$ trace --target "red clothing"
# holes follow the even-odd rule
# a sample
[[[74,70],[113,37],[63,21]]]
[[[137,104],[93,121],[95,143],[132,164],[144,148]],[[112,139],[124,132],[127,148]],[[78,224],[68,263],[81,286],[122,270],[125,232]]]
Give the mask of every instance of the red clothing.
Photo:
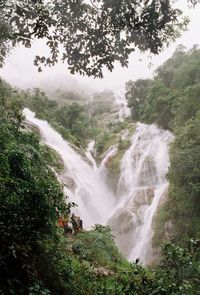
[[[63,228],[64,227],[62,217],[59,217],[58,221],[58,225]]]

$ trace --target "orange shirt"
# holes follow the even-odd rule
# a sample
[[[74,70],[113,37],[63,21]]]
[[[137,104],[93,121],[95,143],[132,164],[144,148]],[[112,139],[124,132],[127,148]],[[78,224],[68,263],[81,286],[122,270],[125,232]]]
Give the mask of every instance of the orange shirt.
[[[63,227],[63,222],[62,217],[59,217],[58,221],[58,225],[61,227]]]

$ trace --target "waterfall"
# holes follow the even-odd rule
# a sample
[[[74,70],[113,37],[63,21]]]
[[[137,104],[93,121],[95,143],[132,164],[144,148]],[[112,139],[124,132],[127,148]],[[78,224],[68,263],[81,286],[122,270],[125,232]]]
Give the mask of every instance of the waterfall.
[[[89,143],[86,153],[87,160],[79,155],[61,135],[57,132],[45,121],[35,118],[35,114],[29,110],[25,108],[24,113],[28,121],[33,124],[39,129],[42,141],[60,154],[64,164],[64,173],[62,177],[73,180],[73,185],[64,189],[66,194],[78,205],[77,212],[83,220],[84,229],[96,224],[109,224],[112,230],[119,248],[130,261],[134,261],[139,256],[143,264],[150,262],[152,257],[151,243],[153,232],[152,228],[153,218],[158,207],[160,201],[166,193],[168,184],[166,179],[169,163],[168,150],[168,146],[173,138],[172,134],[168,131],[161,130],[154,125],[148,125],[137,123],[135,132],[131,139],[131,146],[125,153],[121,161],[121,170],[118,188],[118,194],[117,198],[109,187],[107,180],[106,165],[118,151],[117,146],[114,146],[109,149],[98,167],[93,156],[94,152],[94,142]]]
[[[45,121],[35,118],[35,114],[29,110],[25,108],[24,113],[28,121],[35,125],[39,128],[41,137],[43,142],[50,147],[59,153],[64,163],[64,167],[65,171],[63,176],[67,176],[68,178],[72,179],[74,183],[73,187],[71,191],[71,196],[73,200],[78,206],[77,210],[77,214],[82,218],[84,223],[84,227],[87,228],[95,224],[105,224],[109,215],[114,206],[114,196],[113,194],[101,178],[98,172],[85,161],[68,143],[68,142],[63,139],[61,135],[57,132]],[[66,187],[65,189],[66,193],[68,190]]]
[[[100,165],[99,169],[99,173],[102,175],[106,174],[106,164],[111,160],[109,159],[113,159],[111,158],[116,155],[117,151],[118,150],[116,144],[115,146],[111,146],[107,151],[105,154],[103,159]]]
[[[93,141],[89,143],[85,154],[86,154],[86,156],[92,165],[95,170],[97,170],[97,165],[95,160],[93,156],[94,152],[94,149],[95,141]]]
[[[168,185],[166,178],[166,174],[168,170],[169,163],[168,146],[173,138],[172,134],[168,131],[161,130],[154,125],[148,125],[137,123],[135,134],[132,136],[130,148],[125,153],[121,162],[121,175],[119,181],[119,185],[120,203],[113,214],[108,221],[116,237],[117,243],[123,250],[126,255],[132,261],[139,257],[143,264],[150,262],[152,258],[151,247],[151,241],[153,233],[152,228],[153,217],[162,198],[166,193]]]
[[[125,90],[121,89],[119,89],[115,91],[115,102],[119,109],[119,114],[118,112],[119,120],[119,121],[123,121],[125,118],[130,116],[130,109],[128,108],[127,101],[125,97]]]

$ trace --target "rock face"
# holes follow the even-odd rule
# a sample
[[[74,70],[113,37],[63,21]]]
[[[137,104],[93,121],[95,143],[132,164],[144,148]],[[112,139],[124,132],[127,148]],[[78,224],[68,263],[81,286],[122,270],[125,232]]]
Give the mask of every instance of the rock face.
[[[40,129],[34,124],[26,120],[24,123],[25,130],[26,129],[30,131],[32,131],[36,133],[40,136]]]
[[[138,180],[138,185],[141,186],[148,185],[152,185],[158,183],[158,178],[156,173],[156,169],[154,163],[151,159],[152,158],[147,158],[146,161],[144,161],[141,171],[141,174]]]
[[[115,241],[117,245],[126,258],[130,252],[132,247],[131,243],[127,243],[128,240],[130,240],[130,236],[132,233],[134,227],[135,230],[137,226],[137,222],[135,217],[133,220],[133,214],[130,210],[123,208],[119,208],[115,213],[109,220],[108,223],[112,230],[113,234],[115,238]]]
[[[132,192],[132,199],[131,197],[124,203],[123,208],[118,208],[114,215],[109,219],[108,223],[111,228],[114,235],[116,243],[119,248],[126,257],[128,257],[133,246],[135,242],[133,238],[138,228],[141,224],[142,220],[141,219],[143,208],[145,208],[151,204],[154,196],[154,186],[137,189]],[[127,240],[129,241],[127,244]]]
[[[144,188],[142,189],[138,189],[134,195],[134,198],[133,203],[134,203],[136,208],[140,207],[142,205],[150,205],[154,196],[154,188],[153,186],[151,187]]]
[[[68,176],[66,175],[60,175],[59,178],[60,181],[63,185],[71,190],[74,190],[75,186],[74,180]]]
[[[169,220],[169,221],[166,222],[164,227],[166,240],[168,240],[170,238],[173,231],[173,227],[174,227],[172,223],[173,222]]]
[[[93,268],[93,271],[95,275],[101,277],[105,277],[110,276],[115,274],[114,272],[110,270],[103,267],[97,267],[99,268],[95,267],[97,268]]]

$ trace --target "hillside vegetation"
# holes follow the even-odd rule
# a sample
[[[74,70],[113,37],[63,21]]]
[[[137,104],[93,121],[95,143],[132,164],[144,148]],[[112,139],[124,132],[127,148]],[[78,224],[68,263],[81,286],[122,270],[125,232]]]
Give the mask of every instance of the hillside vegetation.
[[[97,224],[89,231],[74,232],[67,235],[58,225],[58,213],[71,219],[71,207],[75,205],[68,203],[63,193],[63,189],[53,171],[59,168],[59,157],[40,143],[39,136],[32,132],[26,130],[22,110],[24,106],[33,106],[39,117],[47,119],[61,130],[84,146],[82,135],[86,130],[95,134],[88,133],[88,138],[99,137],[99,155],[107,149],[107,139],[102,135],[103,130],[92,131],[90,119],[86,115],[84,107],[76,104],[58,106],[37,89],[32,93],[24,93],[12,88],[4,81],[0,79],[0,237],[0,266],[1,270],[0,287],[0,294],[59,295],[98,295],[102,294],[113,295],[137,295],[200,294],[200,278],[199,255],[200,243],[198,239],[199,223],[199,180],[200,138],[199,134],[200,118],[198,107],[199,64],[200,52],[196,47],[187,53],[179,47],[173,57],[159,69],[154,80],[144,82],[145,87],[140,87],[141,81],[129,82],[128,96],[130,106],[136,96],[132,92],[136,89],[141,96],[141,105],[135,100],[138,107],[137,119],[135,111],[132,112],[133,119],[157,124],[174,132],[176,136],[171,152],[171,167],[169,172],[170,188],[169,200],[165,204],[157,218],[156,229],[157,238],[166,238],[161,228],[171,221],[171,235],[175,237],[179,245],[169,242],[163,244],[162,259],[156,269],[142,267],[136,262],[130,263],[125,260],[116,247],[109,228]],[[119,135],[124,127],[133,131],[134,125],[130,120],[120,124],[109,125],[106,132],[110,132],[110,138],[118,144],[119,153],[113,162],[108,163],[110,169],[116,171],[119,167],[120,152],[128,148],[129,141],[120,141]],[[193,75],[191,79],[183,75],[185,68],[189,71],[188,75]],[[161,115],[164,106],[166,116]]]

